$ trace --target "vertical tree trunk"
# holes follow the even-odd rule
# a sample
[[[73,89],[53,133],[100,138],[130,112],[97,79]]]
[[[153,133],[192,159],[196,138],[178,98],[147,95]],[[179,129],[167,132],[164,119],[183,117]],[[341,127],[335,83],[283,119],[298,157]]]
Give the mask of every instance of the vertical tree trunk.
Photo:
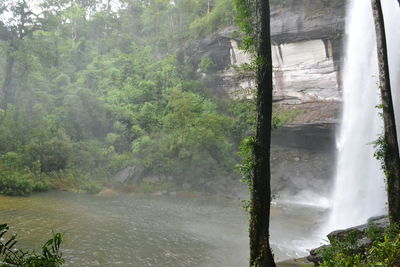
[[[384,160],[387,183],[388,196],[389,214],[392,222],[400,223],[400,162],[399,151],[395,121],[395,117],[392,98],[390,80],[388,61],[386,38],[383,14],[380,0],[371,0],[372,2],[373,13],[375,24],[377,42],[379,69],[379,73],[380,85],[383,109],[384,129],[385,151]]]
[[[111,14],[111,0],[108,0],[107,3],[107,13],[110,14]]]
[[[0,109],[7,111],[9,88],[11,84],[12,78],[12,74],[15,58],[14,60],[14,56],[10,55],[7,58],[5,74],[5,76],[2,87],[0,93]]]
[[[251,191],[250,232],[250,266],[261,267],[275,267],[274,261],[269,242],[269,225],[271,194],[270,181],[270,153],[271,131],[272,109],[272,93],[273,87],[270,30],[270,9],[268,0],[257,0],[257,23],[258,27],[257,34],[257,54],[259,61],[257,72],[257,118],[256,135],[254,147],[254,161],[253,178]]]

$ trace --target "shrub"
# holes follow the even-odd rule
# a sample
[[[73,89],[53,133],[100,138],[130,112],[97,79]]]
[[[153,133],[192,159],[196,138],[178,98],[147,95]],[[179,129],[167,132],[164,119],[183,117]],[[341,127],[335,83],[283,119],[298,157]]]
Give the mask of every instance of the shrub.
[[[33,179],[33,192],[44,192],[48,191],[53,188],[53,186],[51,182],[50,183],[50,178],[46,177],[35,177],[37,178]]]
[[[64,263],[60,250],[60,246],[62,241],[62,237],[60,233],[54,234],[53,238],[47,241],[42,247],[42,253],[38,254],[34,252],[28,252],[20,250],[15,248],[16,242],[16,234],[9,238],[5,238],[5,236],[9,230],[9,226],[5,224],[0,224],[0,266],[5,267],[15,266],[34,267],[40,266],[43,267],[58,267]]]
[[[92,194],[96,194],[100,192],[102,188],[102,185],[97,182],[92,180],[89,180],[85,182],[80,186],[81,191],[85,192],[86,193]]]
[[[209,14],[199,18],[190,23],[189,27],[191,34],[192,38],[196,38],[201,37],[216,31],[224,26],[232,25],[234,21],[234,11],[231,0],[219,0]]]
[[[29,144],[25,146],[26,161],[31,164],[37,161],[41,162],[40,163],[40,167],[42,172],[48,172],[61,170],[66,168],[68,160],[70,156],[71,152],[71,144],[66,139],[60,138],[53,138],[43,142],[33,139]]]
[[[34,168],[31,170],[25,167],[26,168],[19,167],[19,170],[16,170],[16,168],[9,165],[9,163],[7,167],[0,162],[0,194],[15,196],[21,196],[28,195],[33,192],[40,192],[47,191],[53,187],[49,177],[41,173],[38,169],[40,169],[40,165],[38,161],[34,163]]]
[[[4,173],[0,173],[0,194],[10,195],[17,196],[15,195],[19,195],[21,196],[30,194],[33,191],[34,187],[34,183],[30,178],[28,175],[22,175],[17,172],[15,172],[10,174],[4,175]]]
[[[366,261],[368,264],[368,266],[400,266],[400,233],[396,236],[392,237],[385,235],[383,241],[379,241],[374,243],[370,249],[367,256]]]
[[[331,245],[321,250],[321,255],[324,261],[320,264],[323,267],[361,266],[370,267],[380,266],[391,267],[400,266],[400,228],[396,224],[386,229],[378,229],[370,226],[366,231],[366,235],[372,242],[364,247],[360,247],[357,243],[360,236],[355,236],[351,234],[343,240],[331,240]]]
[[[213,61],[211,57],[208,55],[204,55],[202,58],[200,64],[199,62],[199,67],[201,71],[201,72],[205,73],[209,73],[207,74],[214,72],[216,69],[216,65]]]

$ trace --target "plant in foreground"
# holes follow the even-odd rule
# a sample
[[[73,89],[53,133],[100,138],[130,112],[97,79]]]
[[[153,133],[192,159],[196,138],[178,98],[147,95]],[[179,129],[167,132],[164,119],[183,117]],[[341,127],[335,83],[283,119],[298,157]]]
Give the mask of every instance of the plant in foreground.
[[[10,227],[6,224],[0,224],[0,267],[9,267],[13,266],[24,267],[56,267],[61,266],[64,262],[62,255],[60,251],[60,246],[62,241],[62,237],[60,233],[54,234],[53,238],[49,240],[42,246],[42,251],[40,255],[34,252],[25,251],[15,248],[17,242],[16,235],[14,235],[8,238],[5,237]]]

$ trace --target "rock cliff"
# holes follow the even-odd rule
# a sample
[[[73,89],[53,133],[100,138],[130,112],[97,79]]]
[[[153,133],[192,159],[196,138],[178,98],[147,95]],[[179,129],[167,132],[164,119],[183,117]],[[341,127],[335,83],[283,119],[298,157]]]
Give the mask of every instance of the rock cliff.
[[[271,30],[272,40],[278,44],[299,42],[303,41],[320,39],[323,40],[333,40],[342,35],[344,31],[345,21],[345,0],[281,0],[276,3],[271,5]]]
[[[325,195],[329,193],[335,158],[335,130],[341,103],[341,65],[345,18],[345,0],[277,0],[271,8],[271,32],[273,44],[272,51],[274,71],[274,99],[279,109],[289,110],[294,109],[300,110],[299,115],[287,126],[273,132],[272,143],[272,192],[285,198],[303,194],[304,192]],[[237,70],[242,64],[250,62],[250,56],[238,48],[241,40],[237,37],[237,29],[231,26],[223,29],[216,33],[188,44],[181,52],[181,58],[192,64],[202,78],[216,94],[234,97],[251,97],[254,86],[254,79]],[[216,71],[211,73],[203,73],[199,65],[204,56],[209,56],[215,64]]]
[[[311,102],[313,108],[319,110],[319,117],[311,118],[308,112],[302,112],[308,119],[300,120],[299,123],[321,121],[320,117],[327,121],[332,122],[337,118],[341,94],[340,89],[341,77],[340,70],[342,54],[342,38],[344,34],[345,8],[345,0],[326,1],[322,0],[285,0],[271,6],[271,30],[273,45],[272,50],[273,54],[274,78],[275,89],[274,93],[275,101],[285,105],[294,105],[298,108],[308,111]],[[240,39],[234,37],[237,29],[233,27],[228,27],[223,30],[187,45],[183,51],[183,58],[197,68],[203,57],[207,55],[211,58],[217,69],[214,74],[202,74],[209,84],[210,88],[220,95],[228,94],[234,97],[241,96],[249,96],[254,85],[253,78],[239,75],[237,69],[241,64],[250,62],[250,56],[239,49]],[[324,111],[328,106],[329,110]]]

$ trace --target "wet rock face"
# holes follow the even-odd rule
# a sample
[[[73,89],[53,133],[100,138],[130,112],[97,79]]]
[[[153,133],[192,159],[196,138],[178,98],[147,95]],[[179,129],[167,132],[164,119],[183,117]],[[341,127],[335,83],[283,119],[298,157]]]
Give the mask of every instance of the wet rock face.
[[[197,69],[203,57],[203,56],[207,55],[211,57],[218,70],[223,70],[230,67],[230,54],[232,35],[237,29],[233,27],[228,27],[214,34],[212,34],[201,39],[196,40],[189,44],[179,52],[178,58],[180,58],[191,63],[193,67]]]
[[[340,70],[342,54],[342,38],[344,30],[345,10],[344,0],[325,1],[321,0],[291,0],[281,4],[273,5],[271,9],[271,31],[273,44],[272,51],[274,70],[275,100],[284,104],[297,104],[322,101],[332,101],[336,102],[341,100],[340,87],[341,80]],[[240,38],[233,38],[237,29],[233,27],[228,27],[223,30],[187,45],[180,53],[180,58],[191,63],[195,69],[198,69],[199,76],[206,80],[209,87],[218,95],[230,95],[236,97],[249,97],[255,81],[250,77],[240,77],[235,68],[244,63],[250,62],[250,56],[239,49]],[[212,74],[202,74],[198,66],[204,55],[209,55],[217,68],[216,72]]]
[[[326,1],[318,0],[293,0],[288,4],[273,5],[271,9],[271,32],[273,43],[274,80],[275,84],[275,98],[284,103],[294,104],[323,101],[341,101],[340,89],[341,79],[342,39],[345,23],[345,0]]]
[[[340,101],[340,94],[338,78],[338,70],[333,59],[331,41],[315,40],[299,42],[273,46],[273,51],[274,81],[275,89],[274,94],[276,99],[282,102],[290,104],[298,104],[307,102],[326,101]]]
[[[308,40],[318,40],[316,39],[326,40],[338,38],[344,32],[345,20],[345,12],[346,0],[340,0],[326,1],[320,0],[294,0],[285,2],[292,2],[290,3],[286,3],[276,4],[271,6],[271,30],[272,40],[278,44],[298,42]]]
[[[113,184],[118,185],[123,185],[129,183],[137,183],[142,179],[143,175],[143,168],[135,166],[130,166],[118,172],[111,180]]]
[[[361,241],[360,247],[365,242],[366,234],[366,230],[372,225],[377,228],[382,230],[388,228],[390,224],[388,217],[385,215],[381,215],[383,216],[379,216],[373,217],[368,220],[368,224],[359,225],[359,226],[352,227],[342,230],[337,230],[330,233],[327,236],[330,242],[334,240],[345,241],[346,237],[350,234],[354,234],[355,233],[359,238],[360,243]]]
[[[271,187],[274,194],[284,198],[291,197],[304,193],[319,195],[323,196],[328,193],[331,185],[333,173],[332,163],[335,158],[335,124],[313,124],[311,125],[299,125],[279,128],[272,132],[271,163]]]

